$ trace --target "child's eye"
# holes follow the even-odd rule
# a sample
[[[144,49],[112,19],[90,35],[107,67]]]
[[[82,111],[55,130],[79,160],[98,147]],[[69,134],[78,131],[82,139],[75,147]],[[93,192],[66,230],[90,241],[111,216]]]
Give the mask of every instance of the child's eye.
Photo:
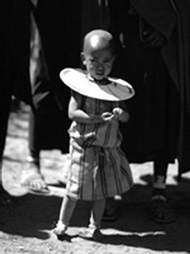
[[[108,59],[103,62],[107,64],[111,63],[111,59]]]
[[[91,64],[92,63],[95,63],[97,61],[94,59],[90,59]]]

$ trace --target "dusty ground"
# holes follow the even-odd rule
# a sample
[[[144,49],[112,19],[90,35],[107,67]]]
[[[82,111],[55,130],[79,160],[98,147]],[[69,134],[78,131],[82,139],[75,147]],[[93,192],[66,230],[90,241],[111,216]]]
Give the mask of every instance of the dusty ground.
[[[187,173],[180,184],[176,184],[175,177],[177,170],[177,165],[171,165],[169,170],[168,185],[168,193],[176,212],[177,219],[174,223],[166,225],[160,225],[150,221],[147,213],[148,203],[151,193],[151,189],[150,185],[152,170],[152,164],[148,163],[139,165],[131,165],[132,167],[135,184],[134,189],[127,194],[123,196],[122,201],[114,201],[120,211],[120,217],[115,223],[103,223],[103,231],[104,236],[101,242],[97,242],[81,239],[77,234],[81,228],[86,226],[89,208],[89,204],[83,203],[79,203],[72,220],[71,227],[68,232],[68,235],[64,241],[59,241],[52,233],[52,229],[57,219],[61,200],[62,189],[59,191],[53,190],[51,196],[40,196],[29,194],[25,189],[20,186],[20,176],[24,167],[24,163],[28,153],[27,145],[28,113],[28,107],[22,107],[19,111],[11,113],[3,166],[3,177],[4,185],[8,192],[15,196],[16,201],[12,206],[6,207],[0,207],[0,253],[17,254],[29,253],[30,254],[61,254],[65,253],[70,254],[90,254],[94,253],[99,254],[119,254],[130,253],[128,254],[161,253],[165,254],[172,253],[190,253],[190,178]],[[60,184],[64,179],[66,165],[68,161],[68,155],[60,155],[60,151],[56,151],[42,152],[42,171],[48,184]]]

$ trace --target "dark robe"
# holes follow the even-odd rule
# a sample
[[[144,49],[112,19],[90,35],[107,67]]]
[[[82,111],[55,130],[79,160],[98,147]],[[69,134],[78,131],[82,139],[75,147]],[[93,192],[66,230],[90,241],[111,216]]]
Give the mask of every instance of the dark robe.
[[[31,93],[29,77],[29,46],[30,30],[29,21],[30,5],[29,1],[25,0],[16,1],[14,0],[0,0],[0,68],[0,161],[4,150],[5,142],[7,130],[8,119],[10,110],[12,95],[14,95],[19,99],[24,101],[27,103],[31,103]]]
[[[188,111],[189,99],[189,41],[189,1],[185,0],[181,1],[177,0],[173,1],[168,1],[162,0],[158,2],[150,0],[130,0],[134,9],[129,9],[130,5],[130,1],[122,1],[115,7],[112,14],[113,20],[113,24],[112,28],[117,37],[122,34],[123,49],[122,47],[116,63],[115,73],[120,75],[132,83],[136,91],[136,96],[130,101],[125,102],[129,108],[131,114],[131,118],[128,124],[124,126],[123,130],[124,138],[124,147],[130,162],[141,162],[152,161],[160,154],[165,153],[168,162],[173,162],[176,157],[180,163],[179,168],[182,173],[190,169],[190,135],[188,134],[189,126],[189,115]],[[143,18],[145,24],[154,28],[162,34],[166,39],[166,44],[161,48],[155,48],[147,47],[142,39],[143,36],[140,25]]]
[[[67,131],[70,123],[68,118],[67,109],[70,96],[70,90],[60,81],[59,74],[62,69],[66,67],[78,67],[80,62],[80,38],[81,16],[81,1],[74,1],[70,0],[62,1],[63,0],[47,1],[39,0],[37,5],[33,10],[32,14],[40,36],[40,54],[39,65],[40,71],[36,75],[32,83],[33,104],[34,106],[31,112],[30,118],[29,149],[37,151],[41,150],[58,149],[62,150],[62,152],[68,152],[69,142]]]
[[[7,54],[7,66],[3,67],[8,70],[10,67],[10,77],[12,73],[12,77],[11,85],[7,84],[7,87],[12,90],[17,97],[25,102],[30,103],[31,101],[31,95],[29,77],[29,49],[30,29],[29,20],[30,6],[30,2],[27,0],[16,1],[12,0],[7,1],[5,0],[0,0],[0,40],[1,46],[5,48],[4,50],[4,54]],[[1,73],[3,70],[1,67]],[[3,56],[0,60],[2,61]]]

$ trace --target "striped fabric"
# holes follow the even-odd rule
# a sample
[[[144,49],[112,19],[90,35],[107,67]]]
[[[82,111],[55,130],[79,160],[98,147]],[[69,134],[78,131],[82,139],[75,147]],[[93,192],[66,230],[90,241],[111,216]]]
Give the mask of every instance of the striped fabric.
[[[113,121],[110,123],[84,124],[73,122],[69,130],[70,140],[70,150],[71,160],[67,186],[67,195],[74,198],[84,200],[92,200],[110,197],[121,194],[129,190],[132,186],[132,177],[128,161],[120,147],[122,136],[119,130],[119,125],[118,121]],[[104,112],[112,112],[113,107],[118,107],[118,102],[103,101],[97,100],[87,97],[83,97],[82,109],[89,114],[100,114]]]

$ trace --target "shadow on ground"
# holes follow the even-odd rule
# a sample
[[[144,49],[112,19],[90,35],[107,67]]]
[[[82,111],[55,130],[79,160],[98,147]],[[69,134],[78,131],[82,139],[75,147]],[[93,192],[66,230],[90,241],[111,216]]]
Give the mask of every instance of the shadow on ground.
[[[156,251],[185,252],[190,252],[190,245],[189,241],[190,229],[190,190],[190,183],[188,179],[177,186],[168,186],[168,193],[171,203],[175,210],[176,214],[176,221],[170,224],[157,224],[151,221],[148,216],[148,203],[151,193],[151,186],[145,185],[135,184],[134,188],[128,193],[124,195],[122,201],[112,201],[118,208],[120,216],[118,220],[114,222],[103,222],[103,236],[101,243],[112,245],[123,245],[140,248],[144,248]],[[0,207],[0,211],[1,215],[0,220],[0,230],[8,234],[15,235],[19,235],[25,238],[34,237],[43,240],[49,239],[49,233],[53,228],[58,217],[59,209],[61,202],[61,198],[57,197],[47,197],[28,194],[24,196],[17,197],[12,205],[7,207]],[[71,222],[71,227],[78,229],[87,225],[90,207],[90,203],[80,201],[76,209]]]

